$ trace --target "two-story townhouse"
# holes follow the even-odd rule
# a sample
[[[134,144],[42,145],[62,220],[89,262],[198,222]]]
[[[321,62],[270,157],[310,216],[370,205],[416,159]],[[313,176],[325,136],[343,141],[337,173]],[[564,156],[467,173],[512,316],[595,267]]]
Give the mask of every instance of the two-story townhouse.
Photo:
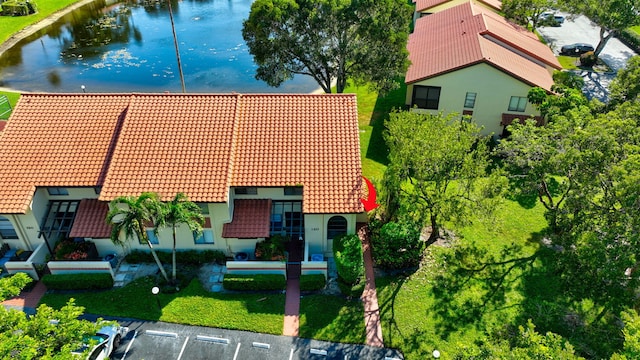
[[[532,117],[542,121],[537,110],[527,100],[528,91],[533,87],[540,87],[550,92],[553,84],[552,72],[562,68],[549,47],[541,43],[534,34],[519,26],[511,23],[492,11],[469,2],[435,13],[417,20],[414,32],[410,35],[407,47],[411,64],[404,79],[407,85],[406,104],[418,111],[434,113],[456,113],[469,116],[483,128],[483,134],[502,135],[507,125],[517,118],[521,120]]]

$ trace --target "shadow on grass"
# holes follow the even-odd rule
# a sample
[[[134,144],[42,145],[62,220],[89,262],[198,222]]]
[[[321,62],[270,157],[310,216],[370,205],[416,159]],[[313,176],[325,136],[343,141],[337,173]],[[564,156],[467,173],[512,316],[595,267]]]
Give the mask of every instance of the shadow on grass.
[[[495,253],[490,253],[487,248],[480,247],[473,243],[459,245],[444,255],[444,260],[447,264],[447,271],[436,276],[432,287],[434,300],[432,316],[436,318],[436,332],[444,339],[448,339],[451,334],[459,330],[471,327],[483,328],[487,313],[511,309],[520,305],[512,300],[515,293],[519,292],[523,277],[532,270],[539,255],[538,251],[526,256],[522,246],[514,243]],[[532,239],[539,239],[543,234],[533,234]]]
[[[310,338],[336,342],[361,343],[365,343],[365,329],[363,319],[364,308],[362,303],[358,299],[348,300],[342,297],[322,295],[310,295],[301,298],[300,309],[300,329],[299,336],[303,338]]]
[[[383,96],[378,96],[370,119],[369,124],[372,128],[371,136],[368,148],[366,152],[366,158],[388,166],[388,149],[383,137],[385,120],[389,118],[389,113],[394,109],[402,109],[405,105],[406,86],[403,79],[398,79],[399,84],[399,88],[394,90]]]
[[[538,201],[537,184],[526,183],[523,179],[511,178],[509,179],[510,194],[507,198],[516,202],[525,209],[532,209],[536,205]],[[550,193],[554,198],[561,196],[565,190],[563,185],[554,178],[550,178],[547,182],[547,186]]]

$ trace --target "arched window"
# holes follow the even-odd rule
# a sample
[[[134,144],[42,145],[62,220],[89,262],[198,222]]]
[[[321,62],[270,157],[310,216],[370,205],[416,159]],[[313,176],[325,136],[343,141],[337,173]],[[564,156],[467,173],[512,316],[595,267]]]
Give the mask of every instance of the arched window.
[[[347,220],[342,216],[334,216],[329,219],[327,226],[327,239],[333,239],[337,236],[347,234]]]
[[[0,216],[0,238],[3,239],[18,239],[18,236],[10,220],[3,216]]]

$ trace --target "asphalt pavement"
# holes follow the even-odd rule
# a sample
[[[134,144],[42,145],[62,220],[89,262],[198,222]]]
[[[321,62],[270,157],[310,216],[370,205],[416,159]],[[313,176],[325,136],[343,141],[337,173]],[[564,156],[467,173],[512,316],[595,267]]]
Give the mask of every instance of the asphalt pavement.
[[[121,326],[126,326],[129,330],[112,356],[111,359],[124,360],[152,359],[157,360],[179,360],[183,359],[196,360],[214,359],[219,360],[296,360],[300,359],[311,360],[321,359],[350,360],[366,359],[395,360],[405,359],[398,350],[355,344],[336,343],[285,336],[281,336],[197,326],[192,326],[109,317],[108,320],[117,320]],[[86,315],[82,317],[93,322],[98,318],[94,315]]]
[[[588,98],[596,98],[602,101],[607,101],[608,95],[608,87],[610,82],[615,76],[618,70],[624,68],[629,58],[635,55],[634,51],[614,37],[609,40],[600,55],[600,59],[604,61],[612,70],[611,72],[595,72],[584,70],[575,71],[585,79],[585,86],[583,90]],[[599,35],[600,27],[596,25],[583,15],[577,16],[559,12],[561,14],[565,16],[566,20],[561,26],[553,27],[542,27],[538,29],[539,33],[543,36],[554,52],[558,54],[562,46],[574,43],[588,43],[596,47],[599,42]]]

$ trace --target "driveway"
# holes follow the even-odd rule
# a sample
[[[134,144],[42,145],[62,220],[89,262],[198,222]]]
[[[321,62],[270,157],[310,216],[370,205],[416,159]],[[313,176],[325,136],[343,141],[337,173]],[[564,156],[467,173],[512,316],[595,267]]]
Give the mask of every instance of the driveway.
[[[400,360],[405,359],[399,351],[391,349],[352,344],[335,343],[291,337],[195,326],[190,326],[157,322],[151,322],[128,319],[107,318],[117,320],[123,326],[128,327],[129,331],[118,348],[112,355],[111,359],[124,360],[150,359],[159,360],[204,360],[208,359],[225,360],[313,360],[317,359],[354,360],[362,359],[381,360]],[[82,317],[94,321],[96,317],[88,314]]]
[[[599,57],[614,71],[610,73],[596,73],[588,71],[577,71],[585,80],[585,88],[583,89],[588,98],[597,98],[602,101],[606,101],[608,96],[608,85],[615,76],[618,70],[624,68],[629,58],[637,54],[630,49],[615,37],[609,40]],[[561,47],[564,45],[581,42],[590,44],[596,47],[599,41],[599,32],[600,28],[592,23],[589,19],[581,15],[576,17],[573,15],[562,13],[566,18],[565,22],[559,27],[542,27],[538,29],[539,33],[543,36],[554,52],[558,54]]]

